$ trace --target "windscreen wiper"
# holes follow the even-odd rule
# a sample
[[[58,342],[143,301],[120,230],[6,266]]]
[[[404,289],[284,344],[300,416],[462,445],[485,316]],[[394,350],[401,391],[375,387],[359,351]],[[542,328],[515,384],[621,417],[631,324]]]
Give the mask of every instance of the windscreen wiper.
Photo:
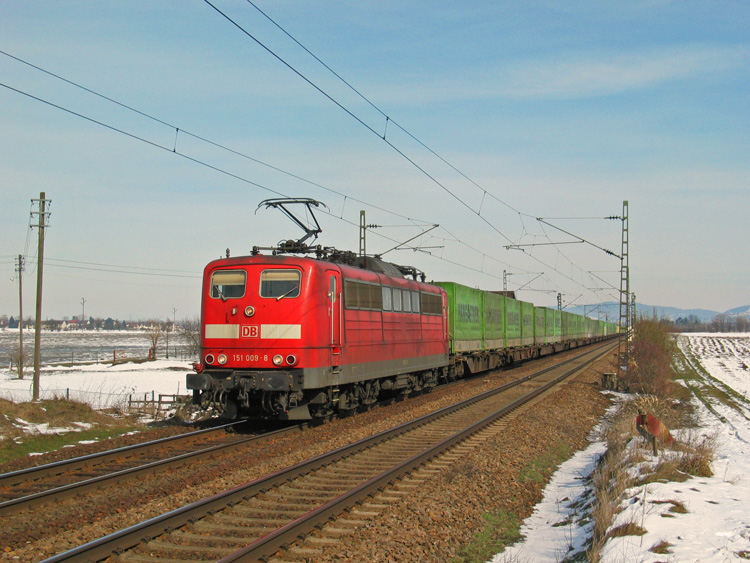
[[[289,291],[288,291],[281,295],[276,298],[277,302],[284,298],[291,294],[293,292],[297,290],[299,290],[299,285],[292,287]]]

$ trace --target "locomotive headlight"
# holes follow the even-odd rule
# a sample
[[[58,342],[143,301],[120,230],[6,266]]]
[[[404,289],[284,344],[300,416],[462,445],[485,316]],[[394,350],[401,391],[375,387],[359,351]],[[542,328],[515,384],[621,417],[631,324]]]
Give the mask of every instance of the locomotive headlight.
[[[247,306],[244,311],[246,316],[249,317],[253,316],[255,312],[255,308],[252,306]]]
[[[215,361],[215,359],[213,355],[212,354],[208,354],[205,358],[205,363],[208,364],[213,364]]]
[[[221,365],[226,364],[227,360],[228,360],[227,356],[224,354],[220,354],[218,357],[218,363]]]
[[[283,358],[282,356],[277,354],[273,357],[273,361],[272,359],[274,365],[279,366],[283,363]]]
[[[297,363],[297,359],[296,356],[289,354],[286,358],[286,363],[291,366],[295,365]]]

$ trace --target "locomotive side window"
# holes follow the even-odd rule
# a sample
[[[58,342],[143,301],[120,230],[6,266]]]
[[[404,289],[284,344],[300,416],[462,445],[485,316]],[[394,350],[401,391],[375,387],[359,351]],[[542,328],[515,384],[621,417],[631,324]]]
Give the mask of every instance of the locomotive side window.
[[[219,270],[212,273],[211,282],[210,296],[215,299],[221,298],[224,301],[230,298],[239,298],[244,296],[246,284],[246,272],[235,270]]]
[[[398,312],[402,311],[402,289],[393,288],[393,311]]]
[[[425,293],[421,293],[421,306],[423,314],[430,315],[442,315],[442,299],[439,294]]]
[[[357,309],[361,307],[361,302],[359,294],[359,285],[356,281],[345,279],[344,282],[344,295],[345,307],[348,309]]]
[[[383,308],[383,298],[381,289],[381,285],[369,284],[370,306],[372,310],[381,311]]]
[[[403,312],[411,312],[411,302],[410,291],[406,290],[402,290],[402,308]]]
[[[384,300],[380,285],[352,280],[344,279],[344,295],[345,307],[348,309],[373,310],[379,311],[382,310]]]
[[[412,308],[412,312],[417,313],[421,312],[420,311],[420,296],[419,292],[411,292]]]
[[[266,270],[261,272],[260,281],[260,296],[266,298],[275,298],[280,301],[283,298],[292,298],[300,296],[301,272],[294,270]]]
[[[392,311],[392,291],[390,287],[382,286],[382,297],[383,307],[382,307],[384,311]]]

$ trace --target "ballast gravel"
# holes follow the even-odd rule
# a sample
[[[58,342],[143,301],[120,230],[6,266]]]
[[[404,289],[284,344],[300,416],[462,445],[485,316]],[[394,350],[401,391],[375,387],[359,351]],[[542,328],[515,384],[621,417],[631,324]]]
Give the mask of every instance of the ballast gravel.
[[[309,561],[372,562],[448,561],[484,527],[483,515],[506,509],[524,518],[541,498],[543,482],[520,477],[546,449],[565,443],[573,452],[586,446],[588,434],[601,417],[608,401],[600,392],[601,373],[612,370],[610,354],[553,395],[543,399],[514,419],[503,435],[496,436],[443,471],[425,481],[419,488],[388,507],[337,543]],[[270,440],[226,456],[189,465],[181,469],[124,482],[118,486],[4,517],[0,539],[0,560],[39,561],[140,522],[387,429],[538,370],[564,358],[570,352],[445,387],[420,396],[350,417],[333,421],[277,440]],[[130,437],[107,442],[112,448],[134,439]],[[69,447],[62,455],[74,457],[84,453]],[[139,437],[144,441],[161,437],[147,432]],[[540,472],[547,478],[554,468],[545,466]]]

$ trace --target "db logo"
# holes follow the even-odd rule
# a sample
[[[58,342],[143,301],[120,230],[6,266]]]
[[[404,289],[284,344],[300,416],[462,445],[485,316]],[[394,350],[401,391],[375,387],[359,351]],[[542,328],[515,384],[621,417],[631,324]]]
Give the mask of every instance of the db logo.
[[[259,338],[259,325],[241,325],[241,338]]]

